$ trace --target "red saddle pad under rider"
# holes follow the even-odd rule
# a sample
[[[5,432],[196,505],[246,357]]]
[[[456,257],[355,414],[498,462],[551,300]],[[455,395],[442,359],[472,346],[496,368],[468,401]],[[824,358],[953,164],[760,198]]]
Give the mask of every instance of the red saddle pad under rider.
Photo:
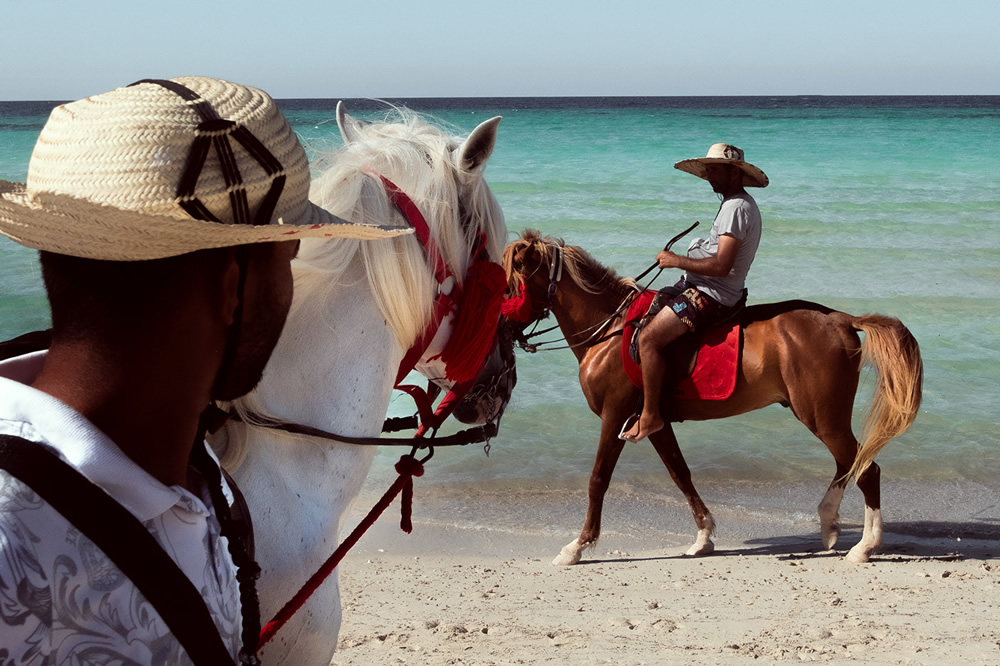
[[[731,396],[735,388],[740,355],[741,334],[738,322],[730,326],[714,327],[704,332],[694,371],[679,384],[675,398],[693,400],[722,400]],[[641,388],[643,384],[641,369],[632,358],[629,349],[634,327],[627,324],[623,332],[622,357],[626,374],[635,386]],[[641,293],[628,308],[627,321],[637,320],[645,314],[656,293],[648,290]]]

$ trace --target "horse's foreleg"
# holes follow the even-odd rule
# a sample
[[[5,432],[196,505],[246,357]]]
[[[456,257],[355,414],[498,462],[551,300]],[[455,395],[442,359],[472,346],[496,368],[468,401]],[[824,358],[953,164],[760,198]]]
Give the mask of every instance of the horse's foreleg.
[[[856,481],[865,498],[865,520],[864,529],[861,541],[850,550],[846,558],[849,562],[860,563],[867,562],[873,552],[882,545],[883,533],[883,523],[880,504],[880,469],[876,463],[872,463]]]
[[[693,556],[702,556],[714,552],[714,545],[711,536],[715,528],[714,519],[694,487],[689,469],[684,459],[671,426],[668,424],[664,429],[652,434],[649,438],[659,456],[665,465],[673,480],[688,500],[698,531],[695,543],[687,550],[686,555]]]
[[[602,512],[604,497],[609,485],[614,470],[624,445],[623,441],[618,438],[622,420],[627,416],[627,412],[621,415],[616,412],[614,416],[606,415],[602,420],[601,437],[589,485],[589,501],[587,514],[584,526],[578,538],[563,547],[560,553],[553,561],[554,565],[566,566],[578,563],[584,550],[595,546],[600,534]]]

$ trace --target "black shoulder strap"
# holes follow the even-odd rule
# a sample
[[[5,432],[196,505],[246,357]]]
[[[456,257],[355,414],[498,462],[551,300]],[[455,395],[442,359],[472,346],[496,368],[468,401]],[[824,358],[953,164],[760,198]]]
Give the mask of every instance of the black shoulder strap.
[[[195,664],[199,666],[215,666],[234,663],[199,592],[138,519],[130,513],[102,489],[91,482],[47,448],[18,437],[0,434],[0,466],[31,488],[102,550],[136,586],[157,611]]]
[[[0,360],[4,360],[32,352],[38,351],[49,348],[51,341],[51,329],[28,332],[10,340],[0,341]]]

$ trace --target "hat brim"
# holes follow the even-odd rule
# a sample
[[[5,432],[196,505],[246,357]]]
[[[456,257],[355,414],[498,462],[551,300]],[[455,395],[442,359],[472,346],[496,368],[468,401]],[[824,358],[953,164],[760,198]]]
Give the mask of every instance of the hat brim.
[[[389,238],[412,233],[412,228],[355,223],[339,218],[309,201],[297,220],[280,220],[275,224],[253,226],[212,222],[183,217],[126,210],[69,196],[44,192],[28,194],[24,184],[0,181],[0,232],[25,246],[61,254],[86,258],[117,261],[140,261],[180,255],[199,250],[258,243],[314,238],[347,238],[365,240]]]
[[[709,158],[705,157],[685,160],[676,163],[674,167],[703,179],[707,180],[706,169],[708,164],[731,164],[740,168],[743,174],[743,187],[766,187],[769,183],[769,179],[763,171],[754,165],[744,161],[721,158]]]

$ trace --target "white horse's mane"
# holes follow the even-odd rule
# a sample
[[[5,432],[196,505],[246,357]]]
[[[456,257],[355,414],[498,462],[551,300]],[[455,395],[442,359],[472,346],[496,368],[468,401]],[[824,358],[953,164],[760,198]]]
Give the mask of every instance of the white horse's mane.
[[[499,264],[506,239],[506,229],[501,208],[483,178],[483,165],[472,171],[461,170],[456,153],[464,141],[408,109],[395,108],[380,122],[362,124],[352,120],[352,139],[342,147],[314,161],[314,172],[319,174],[312,183],[309,199],[335,215],[359,223],[404,226],[409,225],[388,198],[379,174],[386,177],[411,198],[427,221],[430,232],[458,284],[462,283],[482,232],[488,257]],[[294,326],[299,308],[319,309],[330,292],[352,287],[344,272],[354,261],[361,260],[377,307],[403,350],[408,349],[423,332],[430,319],[437,290],[434,276],[419,240],[414,234],[401,237],[371,241],[344,239],[304,239],[293,267],[295,294],[286,327]],[[252,423],[255,416],[273,418],[254,392],[232,403],[245,422]],[[242,459],[241,443],[230,441],[225,463],[239,465]]]
[[[377,224],[407,224],[387,198],[378,174],[385,176],[412,199],[425,218],[444,259],[461,285],[480,232],[486,235],[489,258],[499,262],[506,239],[502,212],[480,172],[461,172],[453,155],[462,142],[410,110],[396,108],[386,121],[354,126],[360,136],[318,162],[320,174],[312,183],[310,199],[333,214],[352,221]],[[336,279],[356,254],[362,258],[378,307],[402,348],[407,349],[427,326],[436,289],[423,249],[414,235],[376,241],[335,240],[311,242],[300,250],[296,287],[296,301],[314,300],[313,288],[332,290],[343,286]],[[311,271],[323,275],[319,280],[300,279]],[[300,281],[303,292],[299,300]]]

